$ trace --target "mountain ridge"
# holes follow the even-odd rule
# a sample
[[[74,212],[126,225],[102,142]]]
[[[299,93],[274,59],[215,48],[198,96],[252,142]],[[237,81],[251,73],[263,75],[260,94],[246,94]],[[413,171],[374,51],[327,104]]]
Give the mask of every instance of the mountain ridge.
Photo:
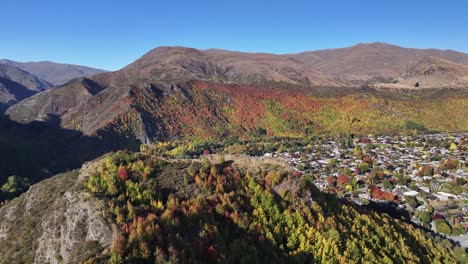
[[[468,54],[452,50],[428,49],[419,49],[402,47],[395,45],[379,42],[372,43],[362,43],[349,47],[311,51],[307,51],[295,54],[286,54],[286,56],[295,58],[323,72],[342,79],[356,83],[360,83],[377,78],[396,78],[408,68],[415,64],[424,57],[431,56],[437,56],[463,65],[468,66]]]
[[[11,65],[16,67],[40,78],[54,85],[55,86],[62,85],[71,80],[80,77],[84,77],[106,72],[105,70],[97,69],[91,67],[71,64],[59,63],[48,61],[26,62],[19,62],[7,59],[1,59],[0,64],[6,64]]]
[[[43,91],[52,87],[52,85],[46,81],[42,80],[35,76],[30,74],[27,72],[10,65],[0,64],[0,112],[2,112],[12,105],[39,92]]]

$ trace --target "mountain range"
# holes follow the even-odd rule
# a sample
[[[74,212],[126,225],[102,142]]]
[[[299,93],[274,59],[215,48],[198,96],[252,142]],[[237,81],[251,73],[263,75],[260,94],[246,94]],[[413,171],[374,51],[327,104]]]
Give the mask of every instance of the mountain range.
[[[88,80],[77,79],[66,87],[75,87],[78,82],[84,82],[77,91],[65,92],[68,97],[73,95],[76,99],[88,98],[88,88],[92,86],[91,90],[119,86],[127,86],[142,83],[158,83],[166,86],[193,80],[200,80],[228,84],[248,84],[255,85],[269,83],[278,83],[309,87],[326,87],[349,88],[365,86],[395,88],[413,88],[417,82],[419,88],[466,88],[466,67],[468,67],[468,54],[450,50],[404,48],[383,43],[367,43],[345,48],[303,52],[295,54],[280,55],[264,53],[250,53],[230,51],[217,49],[199,50],[181,47],[162,47],[154,49],[126,67],[114,73],[104,74]],[[7,60],[0,60],[0,64],[11,66],[34,77],[23,75],[24,82],[38,82],[39,91],[28,89],[13,83],[5,84],[5,79],[15,82],[19,75],[10,77],[3,73],[1,98],[3,110],[21,100],[53,86],[60,86],[73,79],[104,73],[105,71],[82,66],[44,62],[31,62],[23,63]],[[59,100],[53,104],[58,104],[56,111],[49,111],[47,105],[37,113],[24,118],[24,121],[41,118],[41,115],[56,114],[61,115],[64,110],[61,106],[67,104]],[[41,98],[51,96],[61,91],[56,91],[32,100],[44,103]],[[433,67],[430,75],[426,72],[420,67]],[[25,103],[31,104],[31,100]]]
[[[46,81],[42,80],[35,76],[29,73],[12,66],[4,64],[0,64],[0,112],[4,110],[15,103],[33,95],[36,93],[40,92],[52,87],[52,85]]]
[[[41,79],[46,81],[54,86],[62,85],[71,80],[75,78],[94,75],[100,73],[106,72],[105,70],[97,69],[85,66],[76,65],[59,63],[52,62],[48,61],[32,62],[20,62],[4,59],[0,60],[0,64],[6,64],[17,68],[36,76]]]
[[[82,66],[56,63],[50,62],[30,62],[22,63],[4,59],[0,61],[0,112],[2,112],[12,105],[35,94],[65,83],[75,78],[97,74],[105,71]]]
[[[351,48],[302,53],[294,55],[278,55],[262,53],[243,53],[216,49],[202,50],[180,47],[162,47],[154,49],[119,71],[78,78],[66,84],[30,97],[9,108],[6,113],[14,121],[26,123],[36,120],[52,120],[64,128],[78,130],[91,136],[103,133],[122,134],[142,142],[159,139],[167,139],[192,134],[220,135],[252,131],[260,126],[260,120],[274,135],[273,128],[265,119],[265,101],[280,100],[292,95],[297,102],[299,96],[330,96],[363,93],[362,89],[377,92],[392,93],[393,88],[413,89],[415,83],[420,83],[415,92],[428,96],[437,88],[458,88],[459,93],[466,94],[466,68],[462,63],[468,64],[468,55],[453,51],[408,49],[381,43],[358,44]],[[249,122],[238,122],[239,118],[225,112],[228,105],[236,109],[263,109],[254,113],[237,113],[237,115],[252,115]],[[190,127],[185,127],[195,119],[183,121],[188,115],[201,120]],[[207,90],[213,90],[221,96],[216,99],[213,94],[206,94]],[[249,105],[242,105],[256,96],[258,97]],[[203,112],[202,102],[210,110]],[[317,121],[310,118],[299,123]],[[359,127],[358,129],[375,132],[371,129]],[[450,126],[454,129],[461,129],[460,125]],[[216,123],[218,132],[213,131]],[[440,57],[452,59],[455,63]],[[198,96],[205,96],[205,102]],[[248,93],[251,97],[243,99]],[[299,107],[296,111],[305,111]]]

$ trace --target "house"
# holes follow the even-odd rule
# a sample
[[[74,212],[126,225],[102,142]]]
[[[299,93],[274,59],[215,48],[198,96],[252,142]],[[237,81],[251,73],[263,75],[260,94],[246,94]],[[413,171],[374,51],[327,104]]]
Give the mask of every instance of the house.
[[[419,192],[412,190],[406,192],[404,192],[403,195],[408,196],[413,196],[413,197],[418,195],[419,193]]]

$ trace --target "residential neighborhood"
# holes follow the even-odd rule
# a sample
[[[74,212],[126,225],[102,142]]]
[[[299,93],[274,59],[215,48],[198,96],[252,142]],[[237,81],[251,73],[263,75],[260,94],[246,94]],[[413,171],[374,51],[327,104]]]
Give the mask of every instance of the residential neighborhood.
[[[404,136],[372,136],[356,139],[326,140],[307,147],[303,151],[275,153],[268,153],[264,155],[283,159],[303,174],[310,174],[314,180],[315,185],[323,192],[333,193],[360,205],[372,203],[390,206],[408,215],[411,221],[442,234],[456,236],[465,234],[468,229],[468,169],[466,163],[467,142],[466,138],[467,134],[432,134],[430,135]]]

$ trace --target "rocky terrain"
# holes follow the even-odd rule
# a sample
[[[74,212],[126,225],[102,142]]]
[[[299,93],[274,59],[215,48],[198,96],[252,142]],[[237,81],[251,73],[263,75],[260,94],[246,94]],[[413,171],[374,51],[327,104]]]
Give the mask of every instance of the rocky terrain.
[[[0,216],[2,220],[0,224],[0,259],[9,263],[77,263],[109,247],[113,236],[112,226],[106,217],[104,209],[104,204],[84,189],[83,183],[96,168],[98,162],[84,165],[80,171],[73,171],[58,175],[33,186],[24,194],[7,205],[0,208]]]

